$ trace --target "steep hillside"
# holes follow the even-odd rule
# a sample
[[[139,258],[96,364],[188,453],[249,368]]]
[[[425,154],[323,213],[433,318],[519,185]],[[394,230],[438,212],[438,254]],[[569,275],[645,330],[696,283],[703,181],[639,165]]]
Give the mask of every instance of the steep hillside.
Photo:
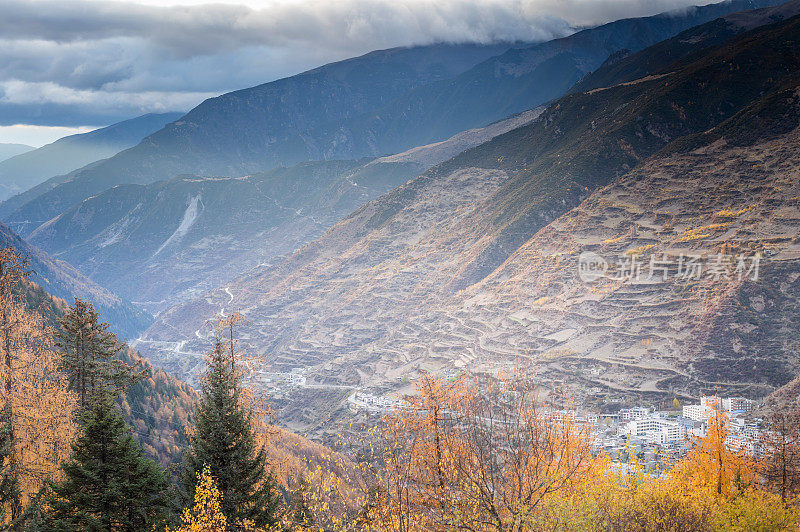
[[[180,117],[180,113],[146,114],[145,115],[82,134],[65,137],[40,148],[27,150],[16,156],[0,162],[0,202],[38,185],[55,176],[61,176],[95,161],[107,158],[121,151],[137,144],[145,137]],[[66,178],[56,177],[30,193],[17,197],[5,204],[0,205],[0,217],[7,215],[18,207],[31,199],[61,183]]]
[[[793,16],[800,12],[800,1],[791,0],[785,3],[760,9],[732,13],[690,29],[638,53],[627,53],[615,58],[613,62],[587,75],[572,87],[569,92],[585,92],[641,79],[651,73],[661,71],[674,62],[692,53],[702,54],[704,48],[716,45],[741,33],[763,25],[780,21]]]
[[[179,465],[191,430],[194,409],[199,398],[195,390],[160,369],[155,368],[131,348],[121,352],[120,359],[128,363],[137,364],[144,373],[144,378],[133,385],[119,401],[125,419],[147,454],[160,462],[162,466],[171,466],[174,473]],[[280,486],[285,490],[296,488],[298,479],[301,475],[310,473],[320,466],[333,473],[341,482],[341,491],[345,495],[355,487],[364,488],[364,475],[353,461],[324,446],[277,427],[269,427],[269,433],[266,443],[267,456]],[[17,289],[27,303],[27,307],[42,314],[53,327],[58,327],[58,321],[66,311],[68,306],[64,300],[51,296],[35,283],[27,281]],[[333,500],[329,504],[349,504],[349,501]]]
[[[345,125],[355,139],[366,145],[374,142],[383,152],[393,152],[404,148],[412,137],[416,143],[440,140],[456,131],[473,127],[546,103],[560,96],[582,77],[597,68],[610,56],[621,50],[636,52],[685,30],[729,13],[780,4],[780,0],[734,0],[649,17],[625,19],[581,31],[573,35],[524,48],[516,48],[483,62],[457,77],[424,86],[412,91],[374,113],[356,118]]]
[[[564,97],[549,107],[536,121],[462,154],[363,207],[280,265],[255,269],[218,291],[164,313],[147,332],[152,360],[186,376],[196,372],[196,338],[206,334],[202,321],[222,308],[238,308],[248,316],[247,341],[264,355],[265,367],[277,370],[306,367],[307,384],[375,386],[395,383],[421,369],[499,369],[513,362],[538,364],[543,380],[570,377],[578,398],[601,394],[694,393],[711,386],[754,395],[786,382],[799,364],[787,324],[791,319],[797,232],[798,75],[800,64],[800,16],[754,30],[629,83]],[[654,253],[761,254],[774,260],[763,266],[764,276],[754,283],[613,283],[588,286],[577,278],[577,258],[584,248],[616,256],[629,250],[647,263]],[[181,353],[154,350],[159,341],[181,341]],[[772,343],[736,331],[763,330]],[[758,308],[784,311],[757,315]]]
[[[3,221],[26,236],[30,231],[78,202],[115,185],[125,183],[148,183],[184,174],[240,176],[309,160],[346,159],[386,155],[445,139],[458,132],[484,125],[543,104],[563,94],[571,85],[621,49],[637,51],[672,36],[685,29],[735,11],[778,4],[780,0],[731,0],[720,3],[651,17],[623,20],[579,32],[569,37],[535,45],[436,45],[380,51],[357,58],[327,65],[299,75],[209,99],[172,124],[146,138],[141,144],[97,165],[80,171],[56,188],[17,206],[16,212],[0,211]]]
[[[792,413],[797,414],[800,407],[800,376],[793,379],[786,384],[769,395],[764,402],[759,415],[767,416],[774,412],[783,413]]]
[[[28,238],[31,243],[72,264],[96,281],[154,313],[204,292],[260,264],[274,262],[280,256],[289,254],[365,203],[385,193],[452,155],[533,120],[539,111],[524,113],[481,129],[466,131],[446,141],[393,156],[370,161],[334,161],[307,163],[240,178],[218,178],[182,177],[149,185],[121,185],[86,199],[31,233]]]
[[[132,386],[120,402],[126,421],[131,427],[147,453],[165,466],[179,464],[182,448],[188,443],[187,428],[191,423],[193,411],[197,396],[195,391],[185,384],[178,381],[162,370],[155,368],[130,348],[121,353],[120,359],[128,363],[137,364],[144,373],[144,379]],[[34,282],[26,281],[16,289],[29,309],[40,313],[53,328],[59,327],[59,320],[68,309],[67,301],[49,294]]]
[[[359,158],[364,155],[383,155],[372,150],[358,154],[349,148],[345,135],[336,134],[329,144],[321,141],[320,132],[338,128],[342,121],[354,115],[370,112],[413,88],[432,81],[449,78],[488,58],[509,49],[510,44],[478,45],[469,44],[453,45],[437,44],[372,52],[364,56],[327,65],[292,77],[229,93],[205,101],[178,120],[149,136],[137,146],[121,153],[100,164],[88,167],[67,177],[52,190],[37,190],[15,206],[16,212],[0,209],[0,216],[13,228],[24,229],[23,235],[81,200],[118,184],[144,184],[170,179],[182,174],[241,176],[310,160]]]
[[[76,296],[93,303],[98,310],[109,321],[115,333],[128,338],[134,337],[152,322],[152,317],[140,309],[128,303],[84,276],[68,263],[51,257],[41,250],[30,245],[8,228],[0,224],[0,247],[13,247],[20,255],[29,259],[29,268],[33,271],[32,280],[54,296],[70,301]]]

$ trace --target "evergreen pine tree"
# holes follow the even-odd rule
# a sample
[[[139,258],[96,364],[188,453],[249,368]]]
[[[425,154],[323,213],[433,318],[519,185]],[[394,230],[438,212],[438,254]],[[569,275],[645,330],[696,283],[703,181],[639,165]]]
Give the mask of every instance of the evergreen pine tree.
[[[5,511],[6,507],[12,504],[19,496],[19,487],[18,478],[16,470],[16,464],[13,458],[14,447],[11,410],[6,404],[0,411],[0,523],[5,519]]]
[[[92,398],[119,390],[136,381],[141,375],[135,371],[133,366],[126,364],[117,358],[119,354],[125,347],[109,329],[108,323],[100,322],[99,315],[91,304],[76,297],[74,304],[60,321],[62,328],[56,335],[56,345],[62,353],[61,369],[68,374],[69,387],[79,395],[81,409],[86,408],[87,404]]]
[[[73,445],[73,454],[71,460],[63,464],[65,480],[53,485],[49,503],[48,526],[51,530],[68,531],[134,531],[151,530],[155,525],[163,526],[173,509],[170,499],[170,484],[164,473],[155,462],[143,456],[142,449],[127,429],[119,411],[109,397],[100,397],[90,403],[82,414],[83,432]]]
[[[242,404],[240,395],[241,389],[232,354],[224,351],[221,338],[217,337],[214,348],[207,358],[208,365],[202,389],[201,399],[196,414],[196,424],[190,447],[185,455],[182,475],[183,499],[188,504],[193,500],[196,480],[206,466],[217,483],[222,495],[222,510],[229,523],[235,526],[250,521],[261,528],[275,523],[278,500],[276,481],[267,470],[267,461],[264,449],[257,446],[253,430],[251,411]]]
[[[28,260],[20,256],[13,247],[0,248],[0,351],[3,365],[2,372],[4,376],[3,393],[6,400],[2,412],[2,445],[4,449],[2,457],[3,474],[0,496],[3,500],[3,508],[0,508],[1,514],[8,505],[11,521],[19,520],[22,510],[21,491],[19,487],[19,480],[17,458],[14,449],[16,443],[15,434],[15,413],[10,398],[14,383],[14,374],[13,367],[18,349],[15,333],[20,324],[18,313],[13,310],[19,305],[18,296],[14,293],[20,282],[28,278],[30,273],[27,269]]]

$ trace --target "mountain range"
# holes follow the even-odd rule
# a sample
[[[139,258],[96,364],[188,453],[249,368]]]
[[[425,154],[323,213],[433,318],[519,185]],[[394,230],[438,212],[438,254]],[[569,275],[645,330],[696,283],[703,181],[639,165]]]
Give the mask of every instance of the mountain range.
[[[210,333],[203,321],[212,314],[237,309],[246,315],[245,338],[270,371],[306,368],[308,381],[320,385],[398,387],[421,371],[485,370],[533,363],[544,384],[570,382],[577,401],[651,394],[692,395],[717,388],[757,396],[782,385],[798,372],[796,320],[798,316],[798,167],[800,1],[775,8],[733,15],[686,31],[654,48],[607,63],[578,89],[555,101],[535,120],[454,157],[365,205],[284,261],[258,267],[219,289],[162,313],[138,345],[157,363],[191,381],[198,370],[197,348]],[[632,283],[610,274],[592,285],[579,278],[579,257],[588,250],[614,261],[636,258],[643,265],[672,257],[665,276]],[[679,256],[700,255],[709,271],[714,260],[728,260],[728,273],[678,280]],[[737,278],[733,264],[764,258],[758,278]]]
[[[321,235],[332,225],[365,203],[391,190],[452,155],[532,120],[540,111],[531,111],[483,128],[463,132],[448,140],[384,158],[360,160],[310,162],[241,177],[218,177],[184,176],[147,185],[120,185],[86,199],[29,234],[29,241],[74,265],[99,283],[155,313],[207,291],[249,269],[290,254],[306,242]]]
[[[25,235],[79,201],[118,184],[147,184],[176,177],[182,174],[198,174],[206,177],[223,175],[235,177],[310,160],[337,158],[353,159],[352,153],[343,158],[340,151],[328,150],[324,155],[315,145],[316,132],[356,114],[369,112],[416,86],[455,75],[483,60],[508,49],[512,44],[474,45],[441,45],[375,51],[364,56],[324,66],[292,77],[229,93],[205,101],[184,116],[145,138],[138,145],[111,158],[75,172],[47,189],[31,191],[23,203],[0,207],[0,215],[11,226]]]
[[[172,121],[180,117],[181,113],[164,113],[160,114],[148,114],[85,133],[68,136],[36,149],[27,150],[0,163],[0,201],[20,195],[0,205],[0,216],[11,211],[18,206],[61,183],[65,179],[62,175],[108,157],[137,144],[145,137]],[[46,181],[45,185],[36,187]]]
[[[545,43],[431,45],[380,51],[325,66],[298,75],[209,99],[130,149],[73,174],[49,191],[40,190],[9,206],[0,206],[0,218],[23,236],[85,198],[119,184],[146,184],[186,174],[236,177],[311,160],[348,159],[386,155],[444,139],[466,129],[480,127],[513,114],[533,108],[561,95],[574,83],[620,49],[637,51],[693,26],[734,11],[773,5],[779,0],[734,0],[650,17],[621,20]]]
[[[88,294],[124,336],[133,338],[157,318],[133,344],[155,364],[195,385],[213,332],[208,319],[238,310],[246,317],[241,338],[263,364],[249,373],[302,371],[311,389],[337,412],[348,389],[406,390],[408,379],[424,372],[487,371],[533,365],[543,386],[569,382],[569,394],[586,403],[645,395],[691,396],[715,389],[762,397],[800,373],[797,286],[800,273],[797,161],[800,85],[800,1],[734,0],[656,16],[618,21],[544,43],[440,44],[380,51],[207,100],[184,116],[143,117],[92,133],[110,139],[115,127],[129,135],[108,154],[55,173],[38,168],[39,184],[0,204],[5,240],[35,258],[39,283],[60,297]],[[0,163],[52,159],[67,139]],[[306,389],[293,399],[306,427],[313,428]],[[716,276],[681,277],[687,256]],[[633,280],[619,274],[636,265],[646,273],[658,264],[662,275]],[[587,281],[581,274],[587,257],[604,266],[603,274]],[[742,278],[742,267],[759,263],[759,275]]]

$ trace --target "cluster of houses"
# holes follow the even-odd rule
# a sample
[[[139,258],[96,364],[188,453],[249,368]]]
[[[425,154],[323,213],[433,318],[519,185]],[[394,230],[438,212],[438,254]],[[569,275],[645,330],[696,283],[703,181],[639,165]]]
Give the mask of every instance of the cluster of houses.
[[[372,413],[387,413],[396,410],[402,405],[402,401],[400,397],[395,395],[389,397],[385,396],[378,396],[365,392],[357,391],[348,397],[348,402],[356,409],[360,408],[368,411]]]
[[[306,370],[303,368],[294,368],[289,372],[270,372],[262,370],[252,372],[247,377],[260,383],[269,385],[273,388],[277,386],[290,387],[301,387],[307,384]]]
[[[542,410],[543,415],[555,422],[568,421],[591,429],[595,446],[598,452],[606,452],[622,469],[635,452],[639,463],[644,463],[648,470],[656,474],[668,470],[671,463],[688,452],[695,438],[707,436],[709,418],[721,412],[726,416],[728,429],[727,444],[732,449],[757,454],[761,433],[760,420],[752,415],[758,403],[746,398],[732,397],[703,396],[698,404],[685,405],[679,410],[659,411],[652,408],[640,406],[622,409],[617,412],[600,414],[573,410]],[[401,408],[402,400],[399,395],[379,396],[357,390],[348,400],[354,409],[362,409],[375,413],[385,413]]]
[[[726,416],[728,428],[727,445],[732,449],[756,454],[761,436],[760,421],[752,416],[757,404],[749,399],[736,397],[722,398],[715,396],[703,396],[698,404],[686,405],[679,411],[658,411],[645,407],[638,407],[623,409],[614,414],[600,415],[600,421],[594,428],[596,446],[606,452],[623,467],[630,459],[633,452],[637,455],[640,462],[645,464],[650,471],[657,473],[667,470],[673,461],[688,452],[695,437],[702,437],[707,434],[709,419],[721,412]]]
[[[756,406],[755,402],[749,399],[737,397],[722,398],[715,396],[703,396],[698,404],[684,405],[680,414],[667,411],[657,411],[644,407],[638,407],[620,410],[618,415],[620,422],[619,433],[629,439],[637,439],[647,443],[661,445],[684,442],[695,436],[706,436],[709,418],[718,411],[726,415],[730,432],[729,439],[731,445],[742,436],[752,435],[755,439],[758,435],[758,421],[750,418]]]

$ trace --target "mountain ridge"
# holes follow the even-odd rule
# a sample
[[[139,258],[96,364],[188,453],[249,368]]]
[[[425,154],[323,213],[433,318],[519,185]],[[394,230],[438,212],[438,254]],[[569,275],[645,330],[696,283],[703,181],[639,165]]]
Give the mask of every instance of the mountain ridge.
[[[70,301],[76,297],[92,302],[95,306],[112,325],[112,330],[124,338],[134,337],[152,322],[153,317],[90,280],[68,263],[51,257],[41,250],[29,244],[7,227],[0,223],[0,247],[12,247],[21,257],[29,259],[28,267],[32,270],[31,280],[48,293],[61,299]]]
[[[302,244],[320,235],[329,227],[366,202],[392,189],[453,154],[534,119],[541,110],[534,110],[483,128],[467,131],[434,145],[416,147],[408,152],[373,160],[311,162],[237,178],[186,176],[148,185],[120,185],[84,200],[35,230],[27,237],[31,243],[72,264],[101,284],[145,307],[154,314],[166,308],[166,300],[173,304],[191,298],[261,263],[276,261],[281,256],[290,254]]]
[[[15,195],[23,194],[28,190],[42,184],[49,179],[83,167],[91,163],[111,156],[136,144],[149,134],[160,128],[167,123],[180,117],[182,113],[150,113],[85,133],[67,136],[39,148],[29,150],[23,153],[0,162],[0,202],[0,217],[4,216],[35,195],[55,186],[60,182],[57,178],[33,192],[7,201]]]
[[[13,143],[0,143],[0,162],[20,154],[36,149],[35,147],[23,144]]]
[[[0,207],[0,218],[24,235],[84,199],[119,183],[148,183],[185,174],[238,176],[309,160],[375,157],[446,139],[460,131],[483,126],[510,115],[535,107],[558,96],[620,48],[638,50],[691,26],[732,11],[775,4],[778,0],[734,0],[656,16],[618,21],[530,47],[521,43],[483,47],[475,45],[445,45],[381,51],[319,68],[289,78],[230,93],[203,102],[179,120],[143,140],[139,145],[72,176],[69,181],[8,213]]]
[[[797,106],[800,16],[746,32],[669,67],[672,74],[641,83],[617,85],[600,92],[570,94],[553,103],[536,121],[467,151],[363,207],[280,264],[254,269],[223,288],[164,312],[144,336],[153,360],[192,379],[193,338],[207,335],[201,317],[236,307],[250,320],[245,333],[253,351],[262,353],[265,367],[283,371],[305,366],[309,382],[361,386],[393,386],[422,371],[477,369],[520,361],[536,361],[549,383],[570,375],[590,393],[656,394],[696,392],[717,380],[708,368],[723,367],[741,379],[731,390],[755,393],[781,384],[798,362],[787,350],[778,354],[737,349],[735,327],[743,327],[739,315],[695,328],[687,310],[731,300],[702,285],[683,310],[671,287],[611,287],[601,310],[592,299],[606,297],[575,283],[579,245],[608,245],[610,250],[644,249],[655,241],[711,242],[717,251],[726,221],[714,222],[714,217],[739,212],[741,198],[756,197],[775,204],[785,221],[758,210],[765,235],[776,235],[775,249],[791,254],[794,218],[790,215],[796,184],[790,177],[782,192],[770,197],[782,174],[770,170],[763,185],[749,168],[748,157],[769,167],[784,158],[791,169],[799,114]],[[644,215],[654,205],[668,204],[684,174],[688,191],[675,201],[703,213],[709,234],[696,231],[683,216],[659,213],[655,221]],[[730,245],[750,246],[748,220],[731,221]],[[704,179],[706,171],[729,193],[710,205]],[[646,326],[653,350],[622,342]],[[684,339],[695,338],[708,347],[709,356],[693,359]],[[183,342],[180,357],[154,347],[169,338]],[[476,275],[469,265],[480,264],[487,250],[493,250],[487,274]],[[792,293],[774,285],[774,275],[755,289]],[[680,317],[674,337],[661,314]],[[630,332],[602,329],[617,321],[630,326]],[[733,354],[742,363],[713,366]],[[770,370],[755,379],[747,366]],[[685,379],[694,360],[698,378]],[[702,339],[720,339],[728,350]],[[581,363],[599,372],[581,374]],[[642,207],[625,207],[641,196]],[[593,208],[601,223],[590,224]],[[712,135],[721,131],[732,145]],[[634,304],[629,313],[624,306],[627,297]],[[593,329],[607,336],[595,337],[586,332]]]

